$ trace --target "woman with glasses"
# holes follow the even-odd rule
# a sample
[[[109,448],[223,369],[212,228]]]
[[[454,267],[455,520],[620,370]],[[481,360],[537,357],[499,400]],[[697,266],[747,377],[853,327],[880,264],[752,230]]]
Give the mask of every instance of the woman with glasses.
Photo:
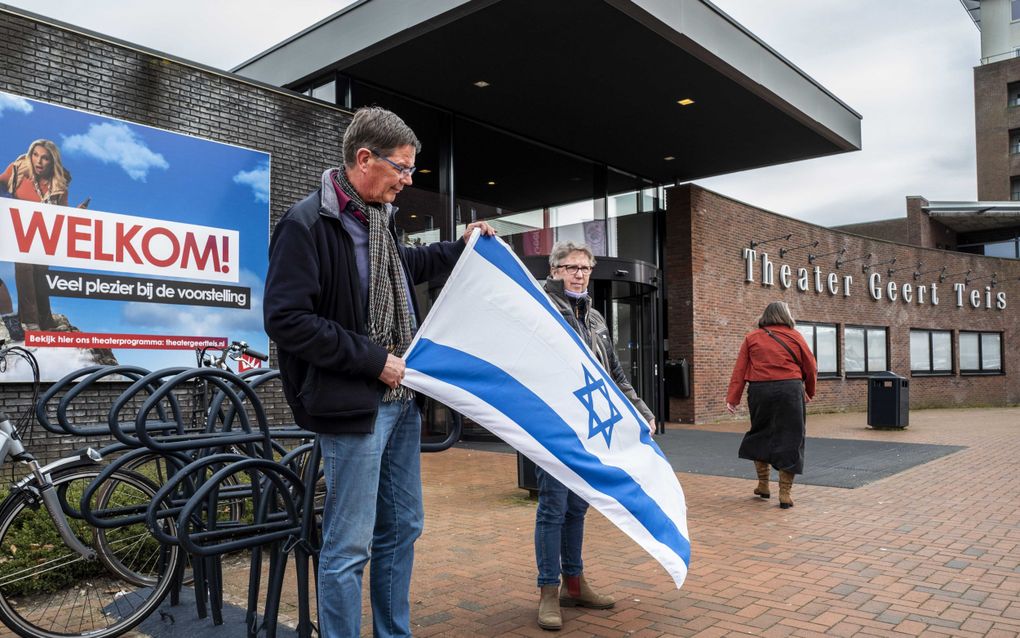
[[[613,597],[594,592],[583,576],[582,549],[584,521],[589,504],[537,466],[535,470],[539,488],[535,535],[535,545],[540,597],[538,624],[542,629],[557,630],[562,627],[561,606],[578,606],[596,609],[610,609],[615,603]],[[585,341],[615,382],[649,424],[649,428],[654,432],[655,422],[653,414],[638,396],[629,382],[616,354],[614,344],[604,317],[591,306],[588,284],[596,260],[588,245],[565,241],[554,245],[549,258],[551,273],[547,279],[544,288],[567,322]]]

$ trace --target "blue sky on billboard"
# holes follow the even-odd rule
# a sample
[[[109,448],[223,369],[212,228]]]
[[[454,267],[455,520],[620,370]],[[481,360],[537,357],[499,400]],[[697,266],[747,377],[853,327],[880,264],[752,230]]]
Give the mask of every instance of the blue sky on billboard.
[[[979,33],[957,0],[712,0],[715,4],[862,115],[863,150],[698,181],[707,187],[767,209],[825,225],[904,216],[906,195],[923,195],[930,199],[965,200],[976,197],[974,134],[973,67],[979,63]],[[229,69],[284,40],[350,4],[350,0],[292,0],[282,12],[279,3],[260,0],[211,2],[183,0],[158,7],[140,2],[129,6],[114,0],[6,0],[10,5],[220,69]]]

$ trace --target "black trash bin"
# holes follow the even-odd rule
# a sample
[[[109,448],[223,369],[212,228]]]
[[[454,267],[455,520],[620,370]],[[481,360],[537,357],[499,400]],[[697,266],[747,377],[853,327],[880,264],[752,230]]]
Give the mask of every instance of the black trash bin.
[[[676,360],[667,360],[665,363],[665,388],[667,396],[671,398],[690,398],[690,367],[688,361],[684,358]]]
[[[538,491],[538,484],[535,469],[536,465],[530,459],[517,451],[518,485],[519,488],[528,490],[530,496],[536,496]]]
[[[906,428],[909,423],[909,380],[892,372],[886,371],[869,376],[868,394],[867,421],[869,426],[881,428]]]

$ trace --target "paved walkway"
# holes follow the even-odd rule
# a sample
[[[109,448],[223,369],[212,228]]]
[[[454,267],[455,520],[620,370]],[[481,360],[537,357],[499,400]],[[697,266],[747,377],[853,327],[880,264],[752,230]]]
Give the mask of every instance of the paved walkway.
[[[687,582],[679,592],[659,565],[594,510],[589,514],[585,545],[586,575],[600,589],[617,597],[616,608],[604,611],[564,610],[565,629],[557,633],[541,631],[535,621],[537,598],[533,552],[534,503],[517,487],[514,455],[459,449],[423,457],[427,528],[419,543],[412,594],[412,618],[416,636],[601,636],[1015,636],[1020,633],[1020,492],[1012,481],[1020,472],[1020,408],[914,411],[908,430],[878,431],[867,428],[863,413],[810,416],[808,435],[960,445],[967,449],[853,490],[795,485],[793,509],[780,510],[776,496],[767,501],[753,496],[753,468],[749,462],[746,480],[679,473],[688,501],[694,557]],[[742,431],[743,421],[707,426],[677,426],[686,428]]]

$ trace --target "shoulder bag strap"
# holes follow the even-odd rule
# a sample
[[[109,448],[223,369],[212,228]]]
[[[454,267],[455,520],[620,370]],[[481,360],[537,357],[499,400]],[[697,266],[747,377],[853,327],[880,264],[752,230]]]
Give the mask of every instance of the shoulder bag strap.
[[[796,365],[800,367],[799,360],[793,351],[786,343],[773,333],[766,328],[762,328],[766,333],[780,344],[790,355],[793,359]]]

